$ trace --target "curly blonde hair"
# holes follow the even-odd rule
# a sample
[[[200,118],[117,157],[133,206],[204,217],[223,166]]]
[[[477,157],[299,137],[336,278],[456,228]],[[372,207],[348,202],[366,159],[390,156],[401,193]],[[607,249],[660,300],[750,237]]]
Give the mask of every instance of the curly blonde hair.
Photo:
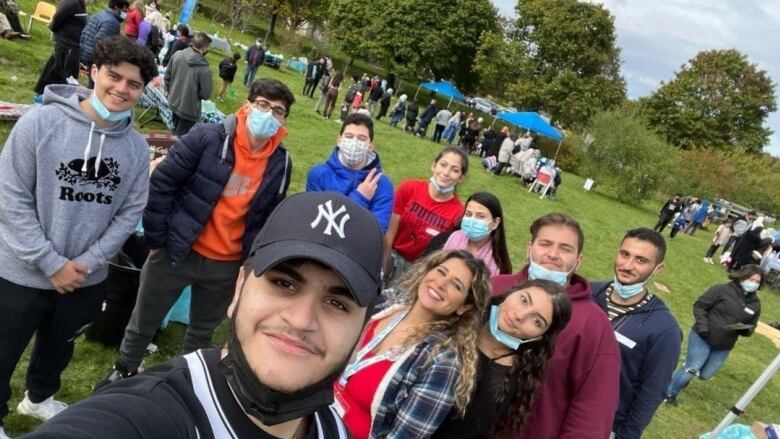
[[[430,323],[406,342],[410,346],[434,332],[442,332],[445,336],[445,340],[434,348],[429,354],[427,361],[431,361],[442,348],[451,348],[456,352],[460,363],[461,371],[455,384],[455,408],[461,416],[464,414],[476,385],[479,352],[477,340],[482,321],[491,296],[489,273],[483,262],[465,250],[456,250],[452,251],[437,251],[418,261],[409,273],[398,285],[398,293],[392,300],[412,307],[417,300],[417,291],[425,275],[446,261],[454,258],[462,260],[472,274],[472,279],[465,304],[473,305],[461,315],[454,313],[443,320]]]

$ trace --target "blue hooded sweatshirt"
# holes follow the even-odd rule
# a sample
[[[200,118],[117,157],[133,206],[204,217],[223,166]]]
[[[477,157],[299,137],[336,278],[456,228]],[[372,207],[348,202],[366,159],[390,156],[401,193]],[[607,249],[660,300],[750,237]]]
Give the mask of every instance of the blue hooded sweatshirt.
[[[654,295],[650,301],[638,309],[615,319],[611,323],[616,332],[621,352],[621,370],[619,404],[614,420],[613,430],[617,439],[639,439],[665,396],[665,392],[678,361],[682,340],[682,332],[678,323],[668,308],[660,298]],[[591,282],[593,299],[606,313],[607,305],[607,291],[612,281]]]
[[[338,154],[339,149],[336,145],[325,163],[318,164],[311,168],[307,176],[306,191],[333,191],[341,193],[349,197],[368,210],[375,216],[382,228],[383,232],[387,230],[392,212],[393,198],[393,185],[389,178],[384,174],[380,177],[374,197],[369,200],[356,190],[359,184],[363,182],[370,171],[375,168],[381,173],[380,157],[375,153],[368,165],[358,170],[354,170],[347,167],[340,160]]]

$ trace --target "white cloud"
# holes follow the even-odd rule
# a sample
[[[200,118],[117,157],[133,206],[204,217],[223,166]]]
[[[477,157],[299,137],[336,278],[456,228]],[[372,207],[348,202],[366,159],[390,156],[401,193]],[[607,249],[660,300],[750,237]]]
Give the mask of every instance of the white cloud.
[[[767,71],[775,83],[780,84],[780,57],[776,56],[776,48],[780,46],[780,1],[750,0],[737,1],[715,0],[660,0],[650,1],[628,0],[588,0],[603,5],[615,16],[618,44],[622,48],[623,73],[627,81],[629,96],[635,98],[648,95],[664,81],[672,79],[676,71],[700,50],[734,48],[746,54],[751,62],[758,64],[759,68]],[[780,114],[774,113],[768,118],[768,124],[775,132],[766,151],[780,157]],[[503,15],[512,16],[517,2],[512,0],[492,0]],[[780,85],[775,92],[780,95]]]

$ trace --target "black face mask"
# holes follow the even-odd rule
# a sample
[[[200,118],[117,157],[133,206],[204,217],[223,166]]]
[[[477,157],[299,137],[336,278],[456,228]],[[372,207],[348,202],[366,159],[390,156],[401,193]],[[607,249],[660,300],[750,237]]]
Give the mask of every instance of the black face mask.
[[[219,363],[219,367],[245,412],[261,421],[264,425],[271,426],[310,415],[316,411],[333,403],[333,384],[344,368],[314,384],[292,393],[283,393],[272,389],[260,381],[252,370],[246,359],[236,334],[235,323],[237,312],[233,311],[227,339],[228,354]]]

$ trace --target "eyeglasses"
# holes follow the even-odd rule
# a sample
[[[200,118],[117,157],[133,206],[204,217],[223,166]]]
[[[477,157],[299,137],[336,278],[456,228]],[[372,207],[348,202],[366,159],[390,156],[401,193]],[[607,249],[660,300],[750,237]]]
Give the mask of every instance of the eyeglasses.
[[[280,120],[284,120],[288,114],[286,108],[279,106],[272,106],[271,102],[267,100],[260,98],[250,104],[261,111],[266,112],[271,111],[274,117]]]

